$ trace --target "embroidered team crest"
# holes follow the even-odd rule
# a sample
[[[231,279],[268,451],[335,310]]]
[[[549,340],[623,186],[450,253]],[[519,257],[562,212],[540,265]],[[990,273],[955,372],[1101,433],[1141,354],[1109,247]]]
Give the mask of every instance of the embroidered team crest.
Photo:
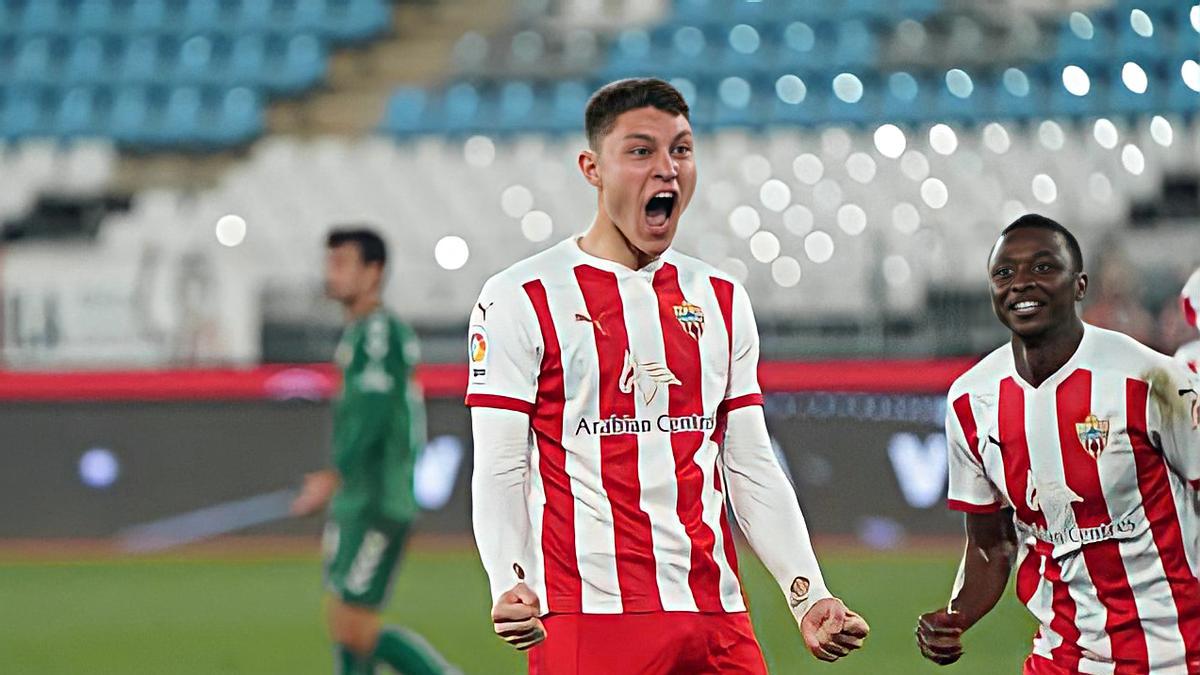
[[[1109,426],[1109,421],[1097,418],[1094,414],[1090,414],[1082,423],[1076,423],[1076,428],[1079,439],[1084,449],[1090,454],[1097,459],[1107,445]]]
[[[701,308],[684,300],[682,303],[673,307],[674,313],[682,328],[691,336],[697,340],[701,337],[704,329],[704,315]]]

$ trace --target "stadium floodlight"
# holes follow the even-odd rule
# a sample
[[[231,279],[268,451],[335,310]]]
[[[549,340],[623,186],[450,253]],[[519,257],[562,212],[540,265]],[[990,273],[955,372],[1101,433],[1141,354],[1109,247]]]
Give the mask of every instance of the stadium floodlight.
[[[1094,137],[1098,144],[1107,149],[1114,149],[1117,145],[1119,141],[1119,136],[1118,131],[1113,122],[1105,118],[1101,118],[1094,123],[1093,132]]]
[[[804,244],[805,252],[808,258],[813,262],[819,264],[825,263],[831,259],[835,250],[835,245],[833,239],[828,233],[821,231],[814,231],[805,237]]]
[[[835,180],[828,178],[818,183],[813,190],[813,201],[817,206],[825,211],[831,212],[843,203],[843,191],[839,183]]]
[[[799,282],[802,276],[802,272],[800,264],[796,259],[789,256],[781,256],[772,262],[771,271],[772,277],[776,284],[785,288],[790,288],[796,286]]]
[[[228,214],[218,219],[215,228],[215,235],[219,243],[227,247],[235,247],[239,245],[244,241],[247,231],[247,226],[246,222],[242,217],[235,214]]]
[[[1144,172],[1145,166],[1145,158],[1140,148],[1133,144],[1126,144],[1122,150],[1121,160],[1124,167],[1128,172],[1134,175],[1140,175]]]
[[[532,192],[526,187],[519,184],[508,186],[501,194],[501,207],[503,212],[510,217],[516,219],[520,218],[533,208],[534,200]]]
[[[1173,141],[1173,130],[1169,121],[1164,116],[1154,116],[1150,125],[1150,130],[1153,140],[1163,147],[1168,147],[1172,145]]]
[[[1061,126],[1056,122],[1052,120],[1045,120],[1038,126],[1038,135],[1040,143],[1048,150],[1057,151],[1063,149],[1065,142],[1065,135]]]
[[[918,210],[913,204],[906,202],[901,202],[892,208],[892,223],[894,228],[901,233],[908,235],[914,234],[920,227],[920,215]]]
[[[804,236],[811,232],[815,223],[815,219],[811,210],[807,207],[801,204],[792,204],[783,214],[783,221],[785,226],[789,232],[797,236]]]
[[[1148,86],[1148,78],[1146,73],[1142,67],[1138,64],[1133,62],[1126,62],[1122,69],[1122,80],[1125,86],[1132,92],[1138,94],[1144,94]]]
[[[876,163],[868,154],[861,152],[855,152],[848,157],[845,164],[848,175],[854,180],[862,184],[866,184],[872,181],[876,174]]]
[[[885,157],[892,159],[897,159],[903,154],[906,146],[906,137],[903,131],[897,126],[893,124],[884,124],[877,128],[874,134],[874,140],[877,150]]]
[[[935,209],[942,209],[948,202],[948,189],[944,182],[937,178],[931,177],[922,182],[920,191],[922,198],[929,207]]]
[[[1069,24],[1070,28],[1075,35],[1081,39],[1090,40],[1094,37],[1094,27],[1089,17],[1081,12],[1076,11],[1071,13],[1069,20]]]
[[[468,243],[461,237],[452,235],[442,237],[435,245],[434,254],[436,263],[444,269],[451,271],[460,269],[465,265],[469,258],[470,253]]]
[[[738,258],[731,257],[726,259],[717,267],[722,271],[728,274],[736,279],[740,282],[744,282],[749,276],[749,269],[745,262]]]
[[[956,68],[948,71],[945,77],[946,85],[951,94],[958,98],[963,99],[969,98],[973,91],[973,83],[969,75],[965,71]]]
[[[1089,178],[1088,183],[1089,194],[1098,202],[1108,202],[1112,197],[1113,191],[1112,184],[1108,177],[1104,174],[1099,172],[1093,172]]]
[[[521,230],[526,239],[532,242],[540,242],[544,241],[550,237],[553,231],[553,222],[551,217],[546,212],[537,210],[531,210],[522,217],[521,222]]]
[[[1197,92],[1200,92],[1200,63],[1192,59],[1186,59],[1181,67],[1181,75],[1183,80],[1188,87]]]
[[[1130,14],[1130,24],[1135,33],[1143,37],[1152,37],[1154,32],[1153,23],[1148,14],[1143,9],[1133,9]]]
[[[773,261],[779,256],[781,249],[780,243],[776,235],[768,231],[762,230],[752,236],[749,243],[751,254],[758,261],[765,264]]]
[[[833,90],[838,99],[847,103],[858,103],[861,99],[863,95],[863,86],[861,81],[856,75],[849,73],[840,73],[833,79]]]
[[[740,238],[747,239],[757,232],[761,226],[761,220],[758,211],[751,206],[747,205],[741,205],[732,210],[728,218],[729,225],[734,234]]]
[[[783,212],[791,202],[791,191],[789,186],[784,182],[778,179],[771,179],[762,184],[760,191],[760,199],[763,205],[768,209],[775,212]]]
[[[1005,89],[1011,94],[1015,96],[1022,97],[1028,96],[1030,91],[1030,85],[1028,77],[1022,70],[1014,67],[1009,67],[1003,74],[1002,79]]]
[[[986,125],[983,131],[983,137],[984,145],[991,151],[996,154],[1003,154],[1008,151],[1011,146],[1011,141],[1008,133],[1005,127],[1001,124],[997,122],[993,122]]]
[[[958,144],[957,137],[953,129],[947,125],[938,123],[930,129],[929,136],[930,147],[939,154],[946,156],[953,154],[957,150]]]
[[[748,55],[752,54],[758,50],[760,46],[760,37],[758,31],[750,25],[744,24],[738,24],[731,29],[729,35],[729,44],[731,48],[740,53]]]
[[[861,234],[865,231],[867,224],[867,216],[864,210],[858,205],[851,203],[847,203],[838,208],[836,219],[839,228],[847,234],[851,236],[856,236]]]
[[[775,87],[776,93],[780,100],[786,103],[794,105],[802,103],[806,97],[807,93],[807,88],[803,80],[798,76],[791,74],[780,76],[776,82]]]
[[[1044,204],[1052,204],[1057,198],[1057,187],[1055,181],[1048,174],[1036,174],[1032,180],[1031,185],[1031,190],[1035,199]]]
[[[883,273],[885,281],[891,286],[896,287],[905,286],[911,279],[911,268],[906,258],[898,254],[892,254],[885,257],[882,266]]]
[[[803,183],[810,185],[816,185],[823,178],[824,167],[820,158],[810,153],[803,153],[795,158],[793,162],[793,170],[797,178]]]
[[[928,177],[930,170],[930,166],[928,160],[924,154],[916,150],[909,150],[901,157],[901,172],[912,181],[921,181]]]
[[[487,168],[494,162],[496,154],[495,145],[489,137],[480,135],[469,137],[465,142],[463,150],[464,158],[468,165],[477,168]]]
[[[1086,71],[1078,65],[1067,65],[1062,72],[1062,78],[1063,84],[1069,93],[1076,96],[1084,96],[1088,94],[1090,90],[1090,79]]]

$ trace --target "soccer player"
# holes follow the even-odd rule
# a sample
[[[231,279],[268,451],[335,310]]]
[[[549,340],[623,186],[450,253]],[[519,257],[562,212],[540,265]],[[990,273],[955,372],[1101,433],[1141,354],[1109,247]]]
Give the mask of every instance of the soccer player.
[[[1181,303],[1187,323],[1194,328],[1200,328],[1200,322],[1197,317],[1200,312],[1200,268],[1190,276],[1181,293]],[[1194,373],[1200,374],[1200,338],[1185,344],[1178,349],[1175,356],[1182,364]]]
[[[862,646],[869,627],[826,588],[793,490],[771,450],[757,377],[759,339],[746,291],[727,275],[669,248],[697,178],[688,106],[675,88],[656,78],[614,81],[593,94],[585,113],[588,146],[577,158],[583,177],[596,189],[599,209],[589,230],[500,272],[486,283],[471,316],[468,403],[472,410],[475,456],[473,483],[474,531],[495,602],[492,614],[496,632],[519,649],[531,648],[530,672],[558,675],[628,673],[766,673],[764,662],[746,611],[725,504],[728,494],[742,529],[787,596],[809,650],[831,662]]]
[[[1052,219],[1028,214],[1004,229],[988,260],[992,304],[997,317],[1012,333],[1011,341],[988,355],[954,383],[948,396],[949,507],[966,513],[966,550],[949,606],[921,616],[916,633],[922,654],[939,664],[953,663],[962,655],[961,635],[992,609],[1003,591],[1016,558],[1016,593],[1040,624],[1023,671],[1027,674],[1103,673],[1168,675],[1200,672],[1200,586],[1193,567],[1200,558],[1200,518],[1196,490],[1200,482],[1200,436],[1193,418],[1197,397],[1179,364],[1126,336],[1083,323],[1076,312],[1089,286],[1078,243],[1068,230]]]
[[[348,323],[334,357],[342,373],[342,387],[334,408],[333,467],[307,475],[292,509],[295,515],[310,515],[330,506],[323,542],[326,585],[328,591],[327,620],[335,648],[336,672],[351,675],[375,673],[375,663],[383,663],[406,675],[430,675],[455,671],[418,635],[401,627],[381,628],[380,609],[385,600],[409,530],[418,511],[413,487],[415,459],[424,441],[424,412],[420,393],[412,379],[417,347],[410,329],[382,306],[381,294],[387,250],[379,235],[368,229],[335,229],[328,235],[325,274],[326,294],[343,305]]]

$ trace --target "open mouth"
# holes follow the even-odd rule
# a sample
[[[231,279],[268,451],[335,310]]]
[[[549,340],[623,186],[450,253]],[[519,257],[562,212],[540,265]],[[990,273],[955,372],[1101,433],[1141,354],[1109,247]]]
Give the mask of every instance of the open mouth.
[[[647,203],[645,207],[646,218],[647,224],[653,227],[659,227],[667,223],[673,212],[677,198],[677,194],[672,191],[662,191],[655,194]]]
[[[1030,316],[1039,312],[1045,305],[1045,303],[1033,300],[1021,300],[1008,305],[1009,310],[1014,314],[1018,316]]]

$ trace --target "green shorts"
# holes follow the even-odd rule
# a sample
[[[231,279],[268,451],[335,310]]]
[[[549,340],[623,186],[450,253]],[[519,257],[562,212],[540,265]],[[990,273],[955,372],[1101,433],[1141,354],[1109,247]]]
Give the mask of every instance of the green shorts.
[[[331,520],[326,523],[322,543],[325,584],[328,591],[346,603],[374,608],[383,605],[390,593],[395,571],[401,557],[409,529],[407,525],[379,525],[366,522],[340,522]]]

